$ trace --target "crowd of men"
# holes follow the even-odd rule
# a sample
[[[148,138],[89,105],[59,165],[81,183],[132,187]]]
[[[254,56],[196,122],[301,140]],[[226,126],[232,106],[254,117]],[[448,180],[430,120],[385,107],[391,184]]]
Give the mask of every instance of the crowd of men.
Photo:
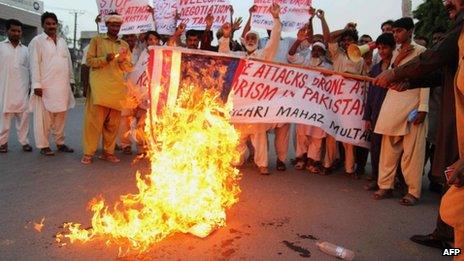
[[[414,35],[414,21],[407,17],[386,21],[380,25],[381,33],[375,41],[378,50],[366,52],[360,60],[350,59],[347,51],[350,44],[364,45],[374,41],[370,35],[359,36],[356,23],[349,23],[342,29],[331,32],[323,10],[310,9],[308,23],[298,31],[296,38],[281,38],[280,6],[274,3],[269,10],[275,24],[264,39],[258,32],[251,30],[251,17],[257,6],[249,8],[250,15],[239,41],[234,40],[234,33],[241,28],[241,19],[225,23],[216,33],[218,45],[213,47],[213,15],[206,16],[206,29],[202,31],[191,30],[185,31],[186,25],[181,23],[173,35],[166,37],[152,31],[138,35],[124,35],[121,40],[119,34],[123,19],[118,13],[111,13],[103,18],[109,31],[93,38],[86,48],[83,61],[82,78],[86,98],[83,127],[83,164],[91,165],[101,140],[103,153],[98,158],[114,163],[121,161],[114,151],[119,148],[125,154],[132,154],[132,141],[136,142],[138,155],[144,155],[146,147],[143,132],[149,101],[145,90],[132,91],[134,84],[128,81],[135,66],[146,66],[148,58],[148,46],[161,45],[175,46],[234,54],[238,56],[328,69],[335,72],[369,76],[376,79],[366,86],[365,108],[363,118],[366,129],[371,130],[371,148],[367,149],[338,141],[319,127],[296,124],[294,134],[290,123],[268,124],[234,124],[240,135],[238,150],[241,155],[239,166],[247,161],[254,161],[261,174],[269,176],[268,139],[273,136],[277,156],[276,169],[284,172],[290,162],[297,169],[314,174],[327,175],[342,166],[347,176],[358,179],[364,175],[369,154],[372,167],[365,189],[374,192],[373,197],[379,200],[393,197],[393,191],[398,188],[402,195],[399,203],[406,206],[416,205],[420,201],[423,171],[428,160],[431,164],[429,189],[440,194],[447,192],[442,203],[435,231],[427,236],[417,235],[411,238],[414,242],[433,247],[444,248],[454,241],[456,246],[464,247],[464,206],[463,202],[464,168],[464,36],[463,28],[464,0],[447,0],[443,2],[454,24],[451,29],[438,29],[434,31],[430,47],[427,38]],[[67,112],[75,103],[72,91],[74,80],[71,58],[66,41],[57,34],[58,19],[55,14],[46,12],[40,17],[44,32],[34,38],[27,48],[21,42],[22,23],[16,19],[8,20],[6,24],[8,39],[0,43],[0,60],[7,62],[0,63],[0,152],[8,153],[8,138],[12,120],[15,119],[18,139],[24,151],[29,152],[33,150],[28,141],[29,112],[33,113],[35,145],[44,156],[52,156],[56,153],[50,147],[50,133],[59,152],[73,153],[73,149],[66,145],[64,132]],[[288,160],[290,136],[295,136],[295,159]],[[316,18],[320,22],[323,34],[313,34],[313,22]]]

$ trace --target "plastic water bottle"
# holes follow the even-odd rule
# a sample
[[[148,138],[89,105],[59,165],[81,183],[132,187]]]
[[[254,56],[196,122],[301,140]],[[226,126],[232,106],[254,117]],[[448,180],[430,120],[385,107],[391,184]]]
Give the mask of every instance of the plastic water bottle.
[[[316,244],[319,249],[323,252],[329,255],[331,255],[344,260],[348,260],[349,261],[354,260],[355,256],[354,252],[348,249],[326,242],[317,242]]]

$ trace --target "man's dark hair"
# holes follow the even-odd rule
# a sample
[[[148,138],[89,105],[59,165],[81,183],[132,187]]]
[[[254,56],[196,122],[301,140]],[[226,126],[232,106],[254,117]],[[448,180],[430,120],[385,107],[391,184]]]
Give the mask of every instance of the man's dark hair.
[[[378,45],[383,44],[381,45],[386,45],[391,47],[394,48],[396,47],[396,43],[394,37],[392,33],[382,33],[376,40],[376,44]]]
[[[161,42],[161,37],[158,32],[154,31],[149,31],[145,33],[145,39],[147,42],[149,35],[152,35],[159,39]]]
[[[369,35],[365,34],[360,37],[361,38],[370,38],[372,41],[372,37]]]
[[[46,19],[50,18],[54,20],[57,24],[58,23],[58,19],[56,15],[56,14],[50,12],[46,12],[42,14],[41,19],[41,24],[43,25]]]
[[[192,30],[188,30],[186,33],[186,37],[189,38],[187,37],[192,37],[197,36],[195,37],[200,37],[200,34],[198,30],[196,30],[190,29]]]
[[[421,40],[425,41],[427,46],[429,45],[429,39],[426,37],[417,35],[417,36],[414,37],[414,40]]]
[[[110,15],[118,15],[120,14],[114,11],[107,14]]]
[[[345,37],[349,37],[354,41],[358,42],[359,39],[357,31],[352,30],[348,30],[344,32],[343,32],[340,39],[344,39]]]
[[[14,19],[11,19],[7,20],[5,24],[6,28],[6,30],[9,30],[10,29],[12,25],[21,27],[24,25],[18,20]]]
[[[388,20],[382,23],[380,28],[382,29],[385,25],[388,25],[393,26],[394,21],[392,20]]]
[[[406,30],[411,30],[415,27],[413,19],[409,17],[404,17],[397,20],[393,23],[393,27],[396,28],[402,28]]]

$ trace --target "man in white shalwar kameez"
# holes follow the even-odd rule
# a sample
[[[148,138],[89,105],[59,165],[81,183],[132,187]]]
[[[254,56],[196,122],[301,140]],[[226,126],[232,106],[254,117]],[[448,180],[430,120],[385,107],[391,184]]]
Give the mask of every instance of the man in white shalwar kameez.
[[[16,19],[6,20],[6,27],[8,39],[0,43],[0,61],[4,61],[0,65],[0,153],[4,153],[8,152],[8,140],[12,118],[15,119],[18,139],[24,151],[31,152],[32,148],[29,144],[28,138],[29,124],[29,113],[27,109],[28,94],[30,86],[28,50],[20,41],[22,34],[22,23]]]
[[[55,14],[46,12],[41,16],[41,21],[44,32],[33,39],[29,46],[30,65],[32,82],[33,95],[31,98],[31,108],[34,113],[33,121],[34,123],[34,135],[36,143],[36,147],[40,149],[41,154],[48,156],[53,156],[54,152],[50,149],[49,139],[50,133],[53,134],[58,151],[72,153],[74,150],[65,145],[65,138],[64,131],[67,112],[69,109],[74,107],[75,103],[71,87],[74,82],[71,57],[65,40],[57,35],[58,20]]]
[[[267,132],[271,128],[276,124],[258,123],[253,124],[234,124],[236,129],[240,132],[240,139],[238,149],[241,155],[240,165],[243,164],[247,147],[246,142],[250,138],[255,151],[254,156],[255,165],[257,165],[261,174],[265,175],[269,175],[268,164],[268,155]],[[257,49],[259,40],[259,34],[254,31],[249,31],[245,36],[245,42],[246,52],[234,52],[234,54],[245,57],[257,58],[266,61],[273,61],[278,49],[281,34],[282,24],[280,20],[280,6],[276,4],[273,4],[270,9],[274,22],[274,26],[269,40],[264,49]],[[229,47],[231,27],[229,23],[227,23],[222,27],[224,35],[219,41],[219,52],[226,53],[230,52],[230,45]]]
[[[325,131],[319,127],[303,124],[297,124],[296,129],[296,155],[297,161],[295,167],[297,170],[301,170],[305,168],[312,174],[326,174],[322,169],[322,156],[321,158],[323,139],[327,137],[327,135]],[[308,55],[305,55],[300,53],[296,53],[298,46],[306,39],[307,35],[304,28],[299,30],[297,40],[288,52],[288,61],[293,64],[298,64],[306,66],[319,67],[331,70],[333,66],[325,59],[326,51],[326,47],[324,43],[320,42],[314,42]],[[306,153],[307,159],[303,158]]]

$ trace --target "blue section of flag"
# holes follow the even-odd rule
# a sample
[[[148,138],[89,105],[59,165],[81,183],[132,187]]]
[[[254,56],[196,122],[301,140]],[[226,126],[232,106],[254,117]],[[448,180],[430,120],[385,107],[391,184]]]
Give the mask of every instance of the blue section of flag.
[[[200,54],[182,53],[180,88],[187,84],[194,84],[205,89],[209,89],[213,88],[217,90],[222,100],[226,101],[232,88],[234,78],[241,59],[228,57],[211,56]]]

